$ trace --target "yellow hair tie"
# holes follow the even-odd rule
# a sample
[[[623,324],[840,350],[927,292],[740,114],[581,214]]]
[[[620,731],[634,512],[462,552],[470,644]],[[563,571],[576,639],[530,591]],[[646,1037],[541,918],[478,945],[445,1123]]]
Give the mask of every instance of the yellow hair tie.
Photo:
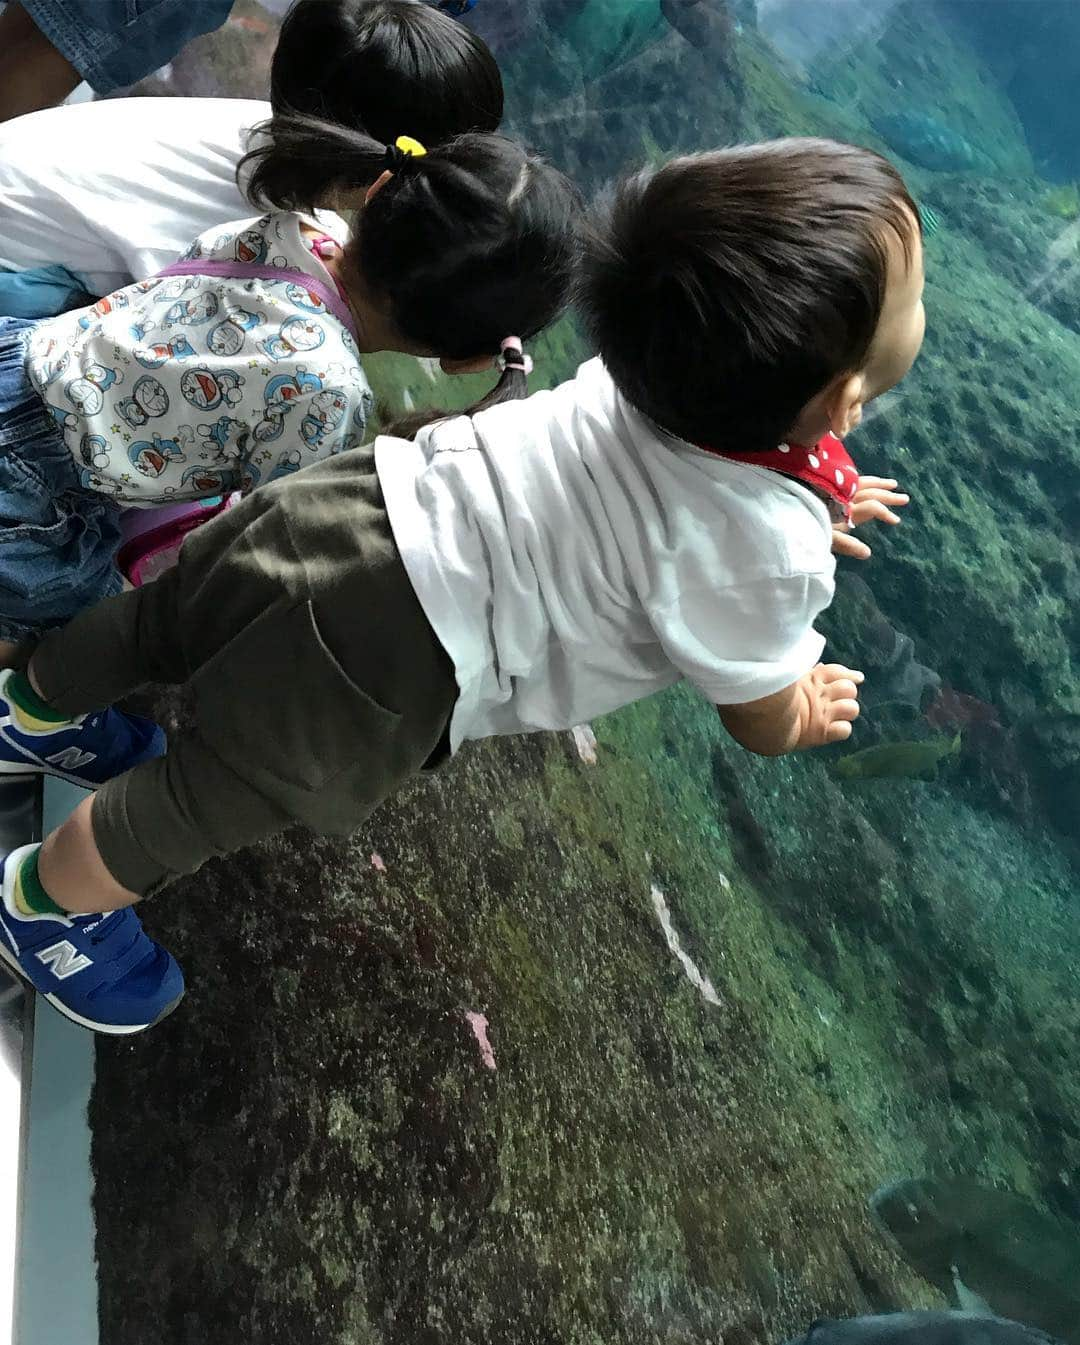
[[[418,157],[426,155],[427,152],[425,148],[420,142],[413,138],[408,136],[399,136],[395,142],[395,147],[403,153],[407,155]]]

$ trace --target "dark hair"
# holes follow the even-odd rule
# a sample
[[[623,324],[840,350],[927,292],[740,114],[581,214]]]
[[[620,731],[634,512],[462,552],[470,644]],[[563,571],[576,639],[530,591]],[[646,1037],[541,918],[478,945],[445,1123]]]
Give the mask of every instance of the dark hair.
[[[261,199],[278,208],[312,210],[328,190],[352,190],[372,184],[389,166],[394,175],[363,209],[344,255],[346,284],[368,293],[384,305],[396,330],[414,346],[450,360],[498,354],[502,341],[511,333],[527,340],[554,319],[567,302],[575,264],[579,197],[565,176],[515,142],[497,135],[466,134],[429,149],[423,156],[401,155],[359,131],[304,116],[275,118],[275,146],[254,149],[243,162],[254,161],[252,185],[262,187]],[[475,410],[525,394],[525,373],[507,368],[494,392]],[[283,169],[268,176],[262,172],[267,154],[280,158]],[[294,182],[284,170],[289,163],[298,166]]]
[[[438,143],[464,131],[496,131],[503,116],[503,87],[498,65],[483,39],[447,15],[419,0],[297,0],[284,19],[271,68],[271,102],[274,113],[301,113],[366,131],[384,144],[406,134],[426,144]]]
[[[820,139],[788,139],[675,159],[661,169],[638,172],[619,184],[586,233],[579,298],[588,332],[623,396],[665,430],[692,442],[733,449],[770,449],[788,433],[806,404],[840,373],[857,370],[865,360],[880,318],[886,285],[889,231],[898,236],[910,261],[919,215],[900,175],[886,160],[869,150]]]

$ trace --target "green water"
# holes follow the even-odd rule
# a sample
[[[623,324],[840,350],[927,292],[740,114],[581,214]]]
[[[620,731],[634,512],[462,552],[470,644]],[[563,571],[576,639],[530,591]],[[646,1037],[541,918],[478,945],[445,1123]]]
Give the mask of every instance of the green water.
[[[353,1342],[781,1342],[817,1316],[944,1304],[947,1286],[885,1235],[867,1209],[874,1190],[901,1177],[966,1177],[1019,1194],[1068,1231],[1080,1219],[1079,886],[1075,843],[1080,792],[1080,209],[1076,192],[1080,6],[1048,0],[901,4],[816,0],[702,4],[688,38],[648,0],[480,0],[470,20],[493,44],[505,69],[509,124],[592,190],[629,165],[739,140],[799,133],[854,139],[890,154],[937,225],[926,241],[928,338],[917,368],[849,443],[863,472],[897,476],[914,497],[902,527],[875,535],[872,562],[843,564],[827,629],[831,656],[867,670],[866,711],[850,746],[795,760],[756,760],[722,738],[713,713],[684,688],[594,724],[595,749],[566,735],[485,745],[390,805],[348,844],[291,836],[182,884],[153,910],[153,928],[183,959],[193,988],[184,1012],[145,1042],[101,1045],[94,1115],[103,1336],[107,1345],[223,1340]],[[267,42],[234,27],[198,43],[174,66],[172,92],[261,94]],[[837,775],[834,760],[849,750],[954,739],[932,778]],[[383,404],[471,401],[483,379],[436,386],[412,360],[383,357],[370,365]],[[960,1268],[993,1307],[1046,1301],[1020,1268],[981,1255],[994,1229],[976,1229]],[[569,319],[536,343],[537,387],[558,383],[587,352]],[[464,1014],[486,1015],[493,1071]]]

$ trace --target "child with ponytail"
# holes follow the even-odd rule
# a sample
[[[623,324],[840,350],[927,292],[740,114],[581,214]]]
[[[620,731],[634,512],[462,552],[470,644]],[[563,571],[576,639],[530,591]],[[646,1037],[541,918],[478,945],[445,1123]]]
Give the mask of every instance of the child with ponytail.
[[[905,375],[921,345],[923,266],[919,216],[899,174],[875,153],[828,141],[790,140],[689,156],[627,178],[586,236],[579,297],[599,355],[563,387],[438,420],[409,440],[389,436],[269,485],[187,539],[177,567],[148,586],[95,606],[37,645],[26,673],[0,680],[0,749],[15,768],[110,780],[43,843],[7,855],[0,887],[0,953],[75,1021],[106,1032],[137,1032],[171,1011],[184,989],[178,965],[143,933],[131,905],[178,875],[299,821],[321,832],[347,833],[406,779],[474,738],[570,727],[688,678],[717,707],[724,727],[748,749],[768,756],[843,741],[858,714],[859,672],[820,661],[824,643],[813,622],[833,596],[833,548],[851,541],[844,529],[905,503],[889,481],[862,481],[839,439],[858,424],[863,406]],[[441,165],[392,153],[345,255],[331,259],[370,341],[466,360],[537,328],[561,293],[563,196],[522,157],[474,178],[464,140]],[[168,756],[138,722],[102,708],[146,681],[189,684],[195,724],[169,744]],[[325,159],[308,152],[306,195],[342,169],[346,180],[376,171],[367,146],[325,140]],[[282,204],[301,205],[263,159],[254,176]],[[509,345],[503,394],[520,389],[525,359]],[[298,123],[278,139],[299,154],[316,130]]]
[[[19,647],[121,587],[115,559],[121,507],[175,504],[260,487],[361,444],[373,402],[361,359],[369,352],[396,351],[440,359],[446,372],[476,371],[491,363],[510,330],[528,338],[558,314],[569,285],[576,197],[563,176],[507,139],[473,133],[429,149],[405,136],[389,147],[361,132],[305,116],[275,117],[271,137],[251,154],[251,193],[273,208],[260,216],[213,228],[159,275],[121,289],[91,307],[41,322],[0,321],[0,665],[13,662]],[[349,196],[359,208],[354,235],[330,234],[311,212],[327,196]],[[520,373],[510,369],[492,396],[499,401]]]

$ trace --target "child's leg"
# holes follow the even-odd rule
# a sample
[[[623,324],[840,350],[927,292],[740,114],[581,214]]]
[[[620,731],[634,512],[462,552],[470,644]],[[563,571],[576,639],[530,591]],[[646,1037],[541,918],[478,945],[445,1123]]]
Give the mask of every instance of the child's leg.
[[[293,820],[248,781],[243,779],[194,733],[170,745],[169,755],[144,764],[111,782],[80,804],[66,822],[47,837],[41,849],[38,872],[46,895],[65,912],[81,915],[127,907],[182,874],[193,872],[210,858],[230,853],[285,829]]]
[[[93,834],[92,817],[93,795],[83,801],[62,825],[51,833],[43,843],[38,862],[38,873],[47,894],[61,909],[70,913],[84,913],[118,909],[135,903],[141,895],[125,888],[113,877],[102,860]]]
[[[68,625],[45,636],[35,649],[27,672],[35,692],[59,712],[74,716],[102,709],[149,682],[176,684],[184,682],[191,672],[179,635],[181,624],[176,604],[178,572],[174,567],[151,585],[121,593],[80,613]],[[0,648],[0,663],[8,651]]]
[[[61,103],[81,82],[80,74],[39,29],[19,3],[9,3],[0,15],[0,122]]]

